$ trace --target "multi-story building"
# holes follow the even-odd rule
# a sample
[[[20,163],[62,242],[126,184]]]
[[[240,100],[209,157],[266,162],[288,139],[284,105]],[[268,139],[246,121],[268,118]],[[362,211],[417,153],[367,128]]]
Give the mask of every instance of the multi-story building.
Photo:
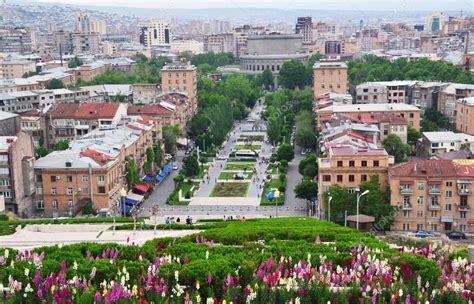
[[[90,17],[88,13],[78,12],[80,13],[76,13],[75,28],[76,32],[81,33],[90,33],[91,31],[91,22]]]
[[[157,102],[162,106],[175,113],[175,124],[178,124],[180,126],[181,130],[185,131],[188,124],[192,120],[193,114],[192,109],[188,106],[189,102],[186,94],[181,93],[177,92],[169,92],[161,94],[157,97]]]
[[[57,31],[53,32],[53,38],[56,52],[64,54],[71,54],[74,52],[73,47],[73,43],[72,39],[71,32],[66,31],[62,30]]]
[[[1,111],[0,112],[0,136],[12,136],[17,134],[20,130],[20,124],[19,115],[17,114]]]
[[[141,24],[139,30],[139,40],[140,44],[144,45],[145,47],[150,48],[154,46],[168,45],[171,43],[172,37],[171,30],[171,26],[169,22],[165,21],[155,21],[147,23]]]
[[[34,61],[24,60],[11,60],[7,61],[0,61],[0,79],[4,78],[5,79],[21,78],[31,72],[36,72],[36,64]]]
[[[323,194],[328,191],[330,186],[336,184],[348,188],[352,191],[359,187],[360,183],[365,181],[369,181],[372,175],[378,175],[381,185],[387,184],[387,176],[389,165],[394,164],[394,159],[382,148],[375,148],[368,145],[340,144],[328,146],[326,157],[318,159],[318,188],[320,189],[319,196],[320,208],[324,210],[323,201]]]
[[[133,99],[133,103],[136,104],[147,104],[151,103],[155,101],[158,94],[158,86],[155,84],[133,84],[132,87]]]
[[[20,115],[20,125],[21,131],[31,136],[33,143],[35,148],[42,146],[47,147],[49,146],[47,133],[48,127],[46,124],[46,115],[44,112],[37,109],[33,109]]]
[[[105,21],[100,19],[93,19],[95,20],[91,20],[90,23],[91,32],[95,32],[102,36],[105,36],[107,33],[107,25]]]
[[[154,123],[158,138],[162,138],[162,127],[166,125],[175,125],[179,123],[176,117],[176,113],[170,108],[165,107],[158,103],[153,103],[146,105],[130,105],[127,109],[127,114],[130,116],[145,116],[150,118]]]
[[[474,136],[474,97],[467,97],[469,98],[458,99],[456,106],[456,129],[461,132],[467,133]]]
[[[188,106],[191,108],[192,116],[196,113],[197,107],[197,71],[195,66],[185,61],[178,62],[169,64],[162,68],[161,73],[161,88],[164,93],[171,92],[182,92],[186,94],[189,102]]]
[[[317,111],[317,120],[318,126],[321,126],[321,121],[323,121],[334,114],[356,115],[360,114],[361,115],[392,114],[404,118],[408,123],[408,125],[420,131],[421,110],[413,105],[401,104],[354,104],[352,105],[332,105]]]
[[[470,145],[474,140],[474,136],[462,133],[455,133],[451,131],[446,131],[442,132],[422,132],[422,141],[423,155],[428,157],[434,155],[448,153],[446,152],[459,151],[462,145],[465,144]]]
[[[438,109],[442,114],[448,118],[451,125],[456,125],[456,105],[458,100],[463,98],[474,97],[474,85],[464,84],[451,83],[446,87],[439,93],[438,105]]]
[[[8,212],[13,212],[22,217],[30,216],[32,212],[32,208],[33,196],[35,191],[34,186],[34,176],[33,172],[34,164],[34,149],[31,138],[28,134],[20,132],[13,136],[0,136],[0,196],[3,196],[5,203],[5,210]]]
[[[295,28],[295,33],[297,34],[301,34],[303,38],[303,44],[309,44],[313,43],[313,27],[312,18],[310,17],[299,17],[298,16],[297,21]]]
[[[98,61],[99,62],[94,62],[89,64],[85,64],[73,70],[77,81],[83,80],[84,81],[89,81],[93,80],[96,76],[103,74],[110,70],[111,70],[111,66],[102,62]]]
[[[348,88],[347,71],[348,68],[346,64],[341,62],[327,61],[319,61],[321,62],[316,62],[313,68],[314,81],[313,85],[314,93],[315,98],[320,95],[328,92],[332,92],[336,93],[343,94],[347,93]]]
[[[439,106],[438,102],[440,93],[449,85],[448,83],[436,82],[418,82],[411,87],[412,93],[412,99],[411,103],[421,108],[423,111],[428,108],[432,108],[438,110]]]
[[[31,53],[32,49],[32,45],[31,32],[24,28],[0,28],[0,53],[17,53],[24,54]]]
[[[234,33],[221,33],[219,34],[213,34],[205,35],[203,41],[203,48],[204,52],[225,53],[233,53],[235,56]]]
[[[391,192],[391,205],[399,208],[400,212],[395,213],[395,219],[391,230],[406,231],[412,231],[425,230],[439,232],[449,232],[454,230],[464,232],[474,232],[474,217],[472,196],[474,177],[474,160],[437,160],[416,159],[409,162],[395,165],[389,168],[389,180]]]
[[[75,54],[89,54],[94,55],[100,53],[100,38],[98,33],[88,32],[90,33],[72,33],[71,36],[72,45],[72,49]]]
[[[387,86],[379,83],[373,82],[369,82],[356,86],[356,104],[360,104],[388,103],[388,91]]]

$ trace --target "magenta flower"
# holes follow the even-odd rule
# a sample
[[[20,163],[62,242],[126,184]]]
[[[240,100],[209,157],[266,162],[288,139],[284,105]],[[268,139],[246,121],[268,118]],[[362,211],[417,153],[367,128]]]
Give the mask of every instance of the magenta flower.
[[[37,292],[37,295],[39,299],[42,299],[43,295],[43,292],[41,288],[39,288]]]
[[[209,284],[213,283],[212,282],[212,276],[209,272],[207,280],[208,285]]]
[[[94,300],[96,303],[101,301],[101,296],[100,292],[96,292],[94,296]]]
[[[95,265],[92,269],[90,276],[90,279],[93,279],[95,277],[96,273],[96,269]]]

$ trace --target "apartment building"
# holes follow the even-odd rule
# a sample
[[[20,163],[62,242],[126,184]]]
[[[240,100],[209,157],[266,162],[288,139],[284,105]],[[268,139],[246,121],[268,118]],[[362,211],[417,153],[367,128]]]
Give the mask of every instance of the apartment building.
[[[0,61],[0,79],[5,79],[22,78],[26,74],[32,72],[36,72],[36,64],[34,61],[24,60],[9,60],[5,61]]]
[[[392,166],[389,170],[389,177],[391,192],[391,205],[398,207],[401,211],[395,214],[395,220],[392,226],[392,230],[405,231],[411,231],[424,230],[442,232],[458,231],[474,233],[474,213],[472,209],[472,184],[474,180],[474,160],[435,160],[417,159],[409,162]]]
[[[38,109],[34,109],[27,112],[22,113],[19,117],[21,131],[31,136],[33,143],[35,148],[42,146],[47,147],[49,146],[48,141],[47,131],[49,126],[46,125],[46,113]]]
[[[75,32],[71,34],[72,48],[74,54],[85,54],[94,55],[100,53],[100,34],[91,32],[85,33],[81,33]]]
[[[342,105],[332,105],[316,111],[318,127],[322,127],[320,122],[326,120],[335,114],[354,115],[362,115],[366,114],[370,115],[391,114],[404,118],[408,123],[408,125],[420,131],[421,110],[415,106],[406,104],[391,104],[388,103],[384,104],[364,104]]]
[[[299,17],[298,16],[297,21],[295,28],[295,33],[297,34],[301,34],[303,38],[303,44],[309,44],[313,43],[313,27],[312,18],[310,17]]]
[[[474,97],[474,85],[464,84],[451,83],[442,90],[439,94],[438,106],[438,110],[445,116],[449,119],[450,124],[455,125],[456,121],[456,108],[457,100],[470,97]]]
[[[51,146],[62,140],[73,140],[79,137],[83,136],[96,129],[107,129],[116,127],[122,118],[127,112],[125,104],[117,103],[58,103],[47,112],[48,138],[48,142]]]
[[[462,145],[465,144],[469,147],[471,143],[474,143],[474,136],[463,133],[455,133],[451,131],[446,131],[442,132],[422,132],[422,152],[424,156],[428,157],[436,155],[460,150]]]
[[[133,84],[132,86],[133,102],[135,104],[147,104],[151,103],[155,101],[158,94],[158,88],[157,84]]]
[[[314,80],[313,88],[315,98],[320,95],[329,92],[344,94],[346,94],[348,89],[347,70],[347,65],[341,62],[323,61],[319,61],[321,62],[316,62],[313,68]]]
[[[195,66],[183,60],[181,62],[169,64],[162,68],[161,73],[161,88],[164,93],[173,92],[181,92],[186,94],[189,102],[188,106],[191,110],[192,116],[196,113],[197,107],[197,70]]]
[[[105,74],[109,69],[110,71],[111,67],[109,64],[105,64],[101,62],[94,62],[92,63],[83,65],[74,69],[74,73],[75,75],[76,81],[78,81],[82,80],[88,82],[92,80],[97,76],[103,74]]]
[[[5,203],[5,211],[17,214],[22,217],[31,216],[34,191],[34,176],[33,172],[34,162],[34,149],[31,138],[27,133],[20,132],[13,136],[0,136],[0,196],[3,196]]]
[[[126,171],[126,158],[135,160],[138,168],[141,169],[146,158],[146,149],[153,145],[152,126],[137,122],[132,122],[112,129],[100,130],[95,130],[83,137],[72,142],[69,149],[64,151],[55,151],[42,158],[38,159],[35,165],[36,187],[36,213],[48,216],[69,216],[75,214],[88,202],[93,202],[93,209],[109,208],[114,209],[120,198],[119,190],[123,187],[127,187],[124,178]]]
[[[468,133],[466,134],[474,135],[474,97],[469,97],[467,98],[459,99],[456,104],[456,129],[461,132]]]
[[[388,90],[387,86],[379,83],[373,82],[369,82],[356,86],[356,104],[365,104],[384,103],[388,103]]]
[[[154,122],[157,133],[158,138],[162,138],[162,127],[166,125],[174,125],[178,124],[178,119],[176,118],[176,114],[174,110],[157,103],[145,105],[130,105],[127,109],[127,115],[132,116],[145,116],[150,118]]]
[[[438,110],[439,106],[438,102],[440,93],[449,85],[449,83],[435,82],[430,82],[424,81],[426,82],[418,82],[411,87],[412,93],[412,98],[411,103],[421,108],[423,111],[428,108],[432,108]]]
[[[216,53],[233,53],[235,56],[235,41],[233,33],[222,33],[218,34],[212,34],[204,35],[203,42],[203,49],[205,53],[211,52]]]
[[[157,98],[157,102],[162,106],[174,112],[175,114],[175,120],[176,124],[180,125],[180,127],[184,132],[186,129],[186,127],[193,117],[193,113],[191,108],[187,106],[189,102],[186,94],[181,93],[177,92],[166,93],[160,94]]]
[[[330,186],[336,184],[344,187],[348,187],[350,191],[354,191],[359,186],[361,182],[368,181],[372,175],[378,175],[381,185],[388,183],[387,177],[389,165],[394,164],[394,158],[387,153],[384,148],[378,148],[365,144],[342,143],[342,144],[329,145],[327,148],[327,156],[322,158],[318,158],[318,183],[320,208],[324,210],[323,199],[324,193],[328,191]]]
[[[17,27],[19,28],[0,28],[0,53],[14,53],[27,54],[31,53],[32,49],[32,44],[31,33],[28,29]]]
[[[12,136],[17,134],[20,130],[20,122],[19,115],[17,114],[8,112],[0,111],[0,136]],[[1,96],[0,98],[0,103],[1,101]],[[0,96],[2,95],[1,93]]]
[[[171,26],[169,22],[165,21],[155,21],[151,22],[140,24],[139,33],[139,43],[148,48],[150,48],[153,46],[169,45],[172,39]]]

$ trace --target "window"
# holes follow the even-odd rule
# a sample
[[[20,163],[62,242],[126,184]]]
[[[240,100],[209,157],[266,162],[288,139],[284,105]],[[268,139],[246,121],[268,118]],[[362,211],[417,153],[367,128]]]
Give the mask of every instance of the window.
[[[337,182],[343,182],[343,176],[341,175],[337,175]]]
[[[373,166],[375,167],[379,167],[379,162],[380,161],[376,160],[374,161],[373,162]]]
[[[349,175],[349,182],[354,182],[355,180],[355,176],[353,175]]]
[[[73,201],[72,200],[68,200],[67,204],[68,202],[68,207],[69,209],[73,208]]]
[[[98,176],[97,177],[97,181],[99,182],[103,182],[104,180],[104,176],[102,175]]]
[[[42,175],[36,175],[36,181],[37,183],[41,183],[42,181]]]
[[[88,176],[82,176],[82,180],[83,182],[87,182],[88,180]]]
[[[403,223],[403,230],[405,231],[409,231],[410,230],[409,225],[408,223]]]
[[[367,181],[367,175],[363,174],[365,175],[361,175],[361,181]]]
[[[67,182],[72,182],[72,176],[67,176],[66,178]]]
[[[467,215],[467,212],[465,211],[461,211],[460,214],[460,218],[461,218],[465,219]]]
[[[405,218],[408,218],[410,214],[410,212],[408,211],[404,211],[403,214]]]
[[[410,113],[409,116],[410,118],[414,118],[414,113]]]
[[[417,204],[419,205],[423,205],[424,203],[424,197],[423,196],[419,196],[417,199]]]
[[[446,187],[452,187],[452,183],[453,182],[450,181],[446,182]]]
[[[367,162],[368,161],[364,160],[362,161],[361,162],[361,166],[363,167],[367,167]]]
[[[331,175],[323,175],[323,181],[326,182],[330,182],[331,180]]]
[[[418,182],[418,190],[424,190],[424,182]]]
[[[417,224],[417,231],[422,230],[423,230],[423,224]]]
[[[52,176],[50,177],[51,181],[51,182],[55,182],[57,180],[56,176]]]
[[[431,230],[433,231],[437,231],[437,224],[431,224]]]
[[[58,209],[58,201],[56,200],[52,200],[52,208],[54,209]]]
[[[452,209],[452,205],[450,204],[446,204],[445,207],[446,212],[447,211],[451,211]]]
[[[44,202],[43,200],[39,200],[38,202],[37,200],[37,209],[44,209]]]
[[[99,186],[98,189],[98,193],[104,194],[105,192],[105,186]]]
[[[337,167],[343,167],[343,161],[337,161]]]
[[[57,188],[51,188],[51,193],[52,195],[56,195],[57,193]]]
[[[423,211],[417,211],[417,216],[418,218],[422,218],[423,216]]]
[[[462,232],[466,232],[466,225],[464,224],[460,224],[459,227],[460,231]]]
[[[355,161],[349,161],[349,167],[355,167]]]
[[[435,218],[436,217],[438,216],[437,211],[431,211],[431,217]]]
[[[446,198],[451,198],[452,196],[452,192],[453,191],[449,190],[447,191],[446,192]]]
[[[73,193],[73,189],[69,187],[67,189],[67,195],[72,195]]]

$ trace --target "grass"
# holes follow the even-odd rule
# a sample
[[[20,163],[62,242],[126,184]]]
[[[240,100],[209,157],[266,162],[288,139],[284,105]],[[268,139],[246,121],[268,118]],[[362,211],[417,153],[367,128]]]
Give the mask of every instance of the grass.
[[[218,178],[218,179],[223,180],[227,179],[228,180],[234,180],[234,175],[238,173],[238,172],[227,172],[223,171],[225,172],[221,172]],[[246,179],[249,180],[252,178],[253,174],[251,171],[246,171],[248,172],[239,172],[248,175]]]
[[[189,182],[185,182],[181,184],[181,185],[177,190],[172,193],[168,199],[167,203],[171,205],[187,205],[190,203],[183,201],[179,201],[179,190],[183,190],[182,191],[183,198],[189,190],[194,186],[198,186],[200,184],[195,182],[187,183]],[[192,198],[192,193],[191,196]]]
[[[251,145],[235,145],[234,148],[236,150],[254,150],[252,151],[260,150],[262,146],[263,145],[258,145],[255,144]]]
[[[217,183],[214,187],[212,191],[210,196],[213,197],[246,197],[249,186],[249,183]]]
[[[243,140],[256,141],[263,141],[264,139],[264,135],[247,135],[243,134],[245,135],[240,135],[239,139]]]
[[[272,163],[270,165],[269,163],[268,170],[272,171],[271,172],[271,174],[275,174],[282,173],[282,170],[278,169],[277,168],[276,164]]]
[[[260,204],[263,205],[275,205],[275,200],[278,205],[283,205],[285,199],[285,195],[284,193],[280,193],[280,197],[276,198],[275,198],[270,202],[267,197],[268,192],[273,188],[278,188],[283,185],[279,179],[273,179],[271,180],[265,184],[261,198]]]
[[[256,165],[255,162],[249,162],[247,163],[243,162],[235,163],[229,162],[225,164],[224,169],[225,170],[242,170],[246,169],[248,170],[252,170],[254,169]]]

